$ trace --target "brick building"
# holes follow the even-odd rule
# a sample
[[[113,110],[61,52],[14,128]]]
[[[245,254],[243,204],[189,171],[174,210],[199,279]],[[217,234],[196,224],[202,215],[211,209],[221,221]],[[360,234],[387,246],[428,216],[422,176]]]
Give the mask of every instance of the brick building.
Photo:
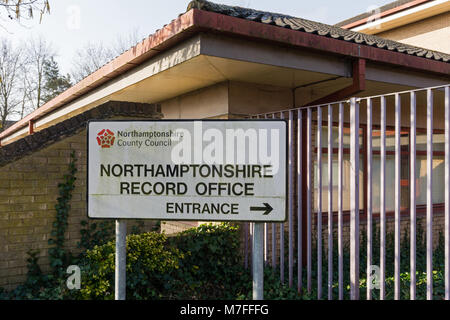
[[[30,249],[42,249],[40,262],[44,271],[48,270],[47,243],[55,215],[54,207],[57,197],[57,186],[67,168],[70,152],[76,151],[78,172],[76,186],[71,203],[67,247],[75,250],[80,237],[80,221],[87,218],[85,201],[86,171],[86,122],[91,119],[202,119],[209,118],[222,119],[239,118],[309,105],[336,101],[355,96],[366,96],[419,88],[443,85],[449,82],[450,66],[448,48],[439,46],[424,48],[411,37],[398,37],[399,42],[360,32],[345,29],[289,16],[216,4],[199,0],[189,3],[187,11],[165,26],[38,109],[0,133],[0,287],[12,288],[24,280],[26,271],[26,252]],[[198,223],[163,223],[165,232],[175,232]],[[400,25],[382,32],[382,36],[395,38],[400,33]],[[438,22],[443,17],[448,23],[448,13],[436,11]],[[437,116],[435,123],[437,128],[443,128],[443,121]],[[388,113],[388,125],[393,125],[392,108]],[[425,120],[418,119],[418,126],[425,127]],[[440,23],[436,22],[436,32],[441,32]],[[147,221],[146,229],[150,228],[153,222]],[[443,110],[443,105],[439,105],[436,110]]]

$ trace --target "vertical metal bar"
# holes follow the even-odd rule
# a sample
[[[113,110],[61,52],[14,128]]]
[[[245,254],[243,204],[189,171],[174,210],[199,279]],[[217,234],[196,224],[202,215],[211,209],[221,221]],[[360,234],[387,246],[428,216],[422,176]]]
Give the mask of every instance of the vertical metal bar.
[[[372,240],[373,236],[372,217],[372,100],[369,98],[366,103],[367,103],[367,129],[366,133],[367,137],[367,196],[367,257],[367,280],[370,276],[370,271],[372,264]],[[372,293],[371,286],[367,285],[367,300],[372,300]]]
[[[293,284],[293,265],[294,233],[293,211],[294,197],[294,177],[293,173],[294,159],[294,133],[293,112],[291,109],[289,112],[289,168],[288,172],[289,184],[289,199],[288,208],[289,212],[288,221],[289,234],[288,253],[288,282],[290,288]]]
[[[444,105],[445,113],[445,224],[444,229],[445,237],[444,242],[445,240],[445,263],[445,274],[444,278],[445,286],[445,299],[450,301],[450,87],[446,85],[445,89],[445,107]]]
[[[116,238],[115,261],[115,300],[126,300],[126,245],[127,221],[122,219],[116,219],[116,233],[115,238]]]
[[[322,294],[322,141],[321,143],[322,135],[322,108],[317,106],[317,174],[318,178],[317,195],[317,256],[317,297],[320,301]]]
[[[355,98],[351,98],[350,101],[350,164],[350,298],[353,300],[359,300],[359,156],[359,106]]]
[[[269,227],[268,223],[264,223],[264,249],[263,247],[264,253],[264,265],[268,265],[269,261],[268,252],[269,252],[268,248],[269,234]],[[263,118],[266,119],[268,118],[268,114],[264,114]]]
[[[416,295],[416,178],[415,174],[416,168],[416,95],[413,90],[410,94],[410,280],[410,299],[415,301]]]
[[[330,103],[328,106],[328,301],[333,299],[332,289],[333,291],[333,198],[332,194],[333,188],[333,170],[332,172],[333,164],[333,136],[332,132],[333,126],[332,107]]]
[[[275,223],[273,223],[271,224],[272,238],[272,265],[273,271],[275,271],[276,265],[276,227]]]
[[[401,144],[400,138],[401,110],[401,103],[400,96],[397,92],[395,95],[395,191],[394,189],[395,197],[395,203],[394,240],[395,243],[394,248],[394,299],[399,301],[400,297],[400,207],[401,203],[400,166],[400,160]]]
[[[380,149],[380,300],[385,300],[385,255],[386,233],[386,216],[385,193],[385,172],[386,150],[386,100],[383,95],[380,99],[381,112],[380,127],[381,132]]]
[[[433,209],[432,189],[433,157],[433,98],[431,89],[427,89],[427,213],[426,219],[427,231],[426,235],[427,247],[427,252],[426,257],[427,263],[427,300],[432,300],[433,296],[433,280],[432,273],[433,269],[432,265],[433,243],[432,225]]]
[[[272,267],[274,272],[275,272],[276,266],[276,239],[277,235],[276,228],[276,224],[274,223],[273,222],[271,226],[272,232]],[[275,118],[275,114],[272,114],[272,118]]]
[[[307,165],[307,226],[307,289],[308,293],[311,293],[312,273],[312,262],[311,239],[312,226],[311,221],[311,210],[312,206],[311,202],[312,198],[312,177],[311,173],[312,161],[312,115],[311,108],[308,108],[307,111]]]
[[[297,115],[297,282],[297,286],[299,294],[302,290],[302,263],[303,265],[302,256],[302,221],[303,217],[302,212],[302,193],[303,189],[302,182],[303,177],[302,174],[302,117],[302,111],[298,110]]]
[[[279,225],[280,233],[279,231],[280,239],[280,279],[281,283],[284,283],[284,257],[284,223],[279,223]],[[285,112],[280,112],[280,118],[283,119],[285,118],[284,113]]]
[[[253,222],[249,222],[248,224],[249,228],[249,250],[252,250],[250,254],[249,253],[249,257],[253,258],[253,242],[254,228],[254,224]],[[250,267],[250,272],[253,277],[253,269],[251,265]],[[251,263],[253,263],[253,260],[251,260]]]
[[[253,300],[263,300],[263,288],[264,272],[263,251],[263,247],[264,223],[253,223],[253,246],[252,250],[253,282]]]
[[[339,300],[343,300],[343,121],[344,119],[343,104],[339,102],[339,132],[338,169],[338,278],[339,296]]]
[[[249,224],[250,223],[246,222],[244,224],[244,266],[246,270],[248,267],[248,259],[249,249],[248,245],[249,229]]]
[[[268,248],[269,232],[268,223],[264,223],[264,249],[263,247],[264,253],[264,264],[267,265],[268,265],[269,261],[268,254]]]

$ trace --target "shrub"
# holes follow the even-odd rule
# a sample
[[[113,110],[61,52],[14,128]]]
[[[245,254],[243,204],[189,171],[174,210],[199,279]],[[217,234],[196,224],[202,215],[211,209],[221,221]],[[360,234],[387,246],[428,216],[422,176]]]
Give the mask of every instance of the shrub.
[[[126,264],[127,278],[127,299],[158,299],[171,297],[171,279],[174,273],[179,267],[179,262],[184,256],[178,249],[165,246],[167,236],[151,232],[138,235],[131,235],[127,236],[127,260]],[[85,259],[82,267],[82,287],[79,293],[79,297],[83,299],[114,299],[114,293],[115,247],[115,241],[111,241],[106,244],[101,246],[96,246],[91,250],[87,251]]]
[[[67,288],[65,284],[65,279],[56,278],[53,274],[43,274],[37,262],[38,258],[39,250],[28,250],[27,267],[28,271],[26,281],[22,284],[18,286],[13,290],[8,292],[0,287],[0,300],[50,300],[71,299],[71,293]]]
[[[242,267],[240,251],[240,243],[238,227],[228,223],[220,224],[205,224],[198,227],[189,229],[169,239],[170,245],[178,248],[184,254],[184,258],[180,262],[180,268],[176,280],[179,294],[177,298],[184,299],[234,299],[237,291],[236,284],[245,272]]]
[[[228,223],[223,223],[217,225],[209,224],[190,229],[169,238],[164,235],[153,232],[127,236],[127,299],[151,300],[156,299],[252,299],[252,279],[250,270],[243,267],[240,245],[239,227]],[[37,266],[37,253],[30,252],[29,267],[29,275],[27,283],[10,292],[0,291],[0,299],[114,299],[115,242],[111,241],[103,245],[97,245],[83,254],[80,264],[82,278],[80,290],[68,290],[65,284],[65,275],[56,279],[54,274],[44,275]],[[308,299],[308,297],[298,295],[295,288],[289,288],[286,283],[281,283],[277,273],[270,268],[264,268],[264,299]]]

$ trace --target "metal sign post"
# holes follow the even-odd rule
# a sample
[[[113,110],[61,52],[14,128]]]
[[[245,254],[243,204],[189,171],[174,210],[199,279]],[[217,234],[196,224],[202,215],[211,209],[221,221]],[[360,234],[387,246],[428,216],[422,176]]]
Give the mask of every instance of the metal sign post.
[[[116,241],[115,264],[115,300],[126,300],[126,240],[127,224],[126,220],[122,220],[116,219]]]
[[[286,222],[287,194],[287,121],[278,119],[252,120],[222,120],[92,121],[88,123],[88,168],[87,205],[89,218],[116,219],[115,299],[123,301],[126,297],[126,219],[184,220],[199,221],[246,221],[254,223],[253,242],[253,296],[255,300],[263,299],[263,268],[264,222]]]
[[[254,223],[253,238],[252,258],[253,276],[253,300],[263,300],[264,267],[263,258],[264,234],[264,223],[257,222],[259,223]]]

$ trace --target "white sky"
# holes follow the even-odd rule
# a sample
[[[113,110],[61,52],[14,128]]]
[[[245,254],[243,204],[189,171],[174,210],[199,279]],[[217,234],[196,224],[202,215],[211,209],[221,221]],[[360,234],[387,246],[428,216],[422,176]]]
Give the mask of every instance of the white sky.
[[[110,0],[50,0],[51,14],[45,15],[40,25],[38,17],[33,21],[24,22],[29,27],[24,27],[14,22],[6,22],[2,19],[1,23],[7,30],[0,29],[0,37],[6,37],[15,41],[25,40],[32,36],[41,35],[52,43],[58,54],[57,60],[60,65],[61,71],[65,73],[70,72],[71,68],[70,64],[73,58],[75,50],[82,47],[89,42],[101,42],[107,44],[115,41],[119,35],[125,36],[135,30],[141,35],[146,36],[161,28],[186,10],[189,0],[130,0],[126,1]],[[375,6],[381,6],[393,0],[341,0],[337,1],[329,0],[257,0],[217,0],[218,3],[248,7],[259,10],[283,13],[324,23],[333,24],[371,9]]]

